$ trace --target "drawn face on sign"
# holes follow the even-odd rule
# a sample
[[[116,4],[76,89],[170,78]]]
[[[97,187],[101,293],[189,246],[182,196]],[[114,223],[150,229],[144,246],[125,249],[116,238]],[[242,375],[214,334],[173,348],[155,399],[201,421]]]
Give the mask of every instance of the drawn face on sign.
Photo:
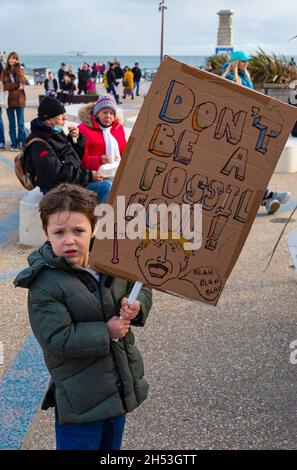
[[[147,241],[143,241],[137,248],[135,253],[137,258],[138,265],[147,282],[155,286],[160,286],[172,279],[177,279],[180,275],[187,267],[189,255],[185,253],[182,244],[172,240],[149,240]]]

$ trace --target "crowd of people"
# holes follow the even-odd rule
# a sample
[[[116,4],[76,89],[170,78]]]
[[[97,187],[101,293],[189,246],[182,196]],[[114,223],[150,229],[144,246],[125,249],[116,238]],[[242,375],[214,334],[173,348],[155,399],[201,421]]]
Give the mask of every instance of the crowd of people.
[[[112,93],[117,104],[121,104],[120,97],[117,88],[121,82],[123,86],[123,93],[122,98],[125,99],[127,95],[134,99],[134,89],[136,93],[136,96],[140,96],[140,83],[142,74],[139,63],[135,63],[133,68],[126,66],[122,69],[119,62],[109,62],[107,67],[105,63],[93,63],[93,65],[86,63],[82,64],[79,68],[76,76],[71,66],[67,67],[65,63],[61,63],[61,67],[58,71],[57,80],[54,76],[53,72],[49,71],[46,79],[44,83],[45,92],[46,96],[56,97],[63,103],[71,103],[73,95],[77,89],[77,94],[96,95],[96,83],[103,81],[107,93]]]
[[[99,198],[105,202],[109,194],[111,182],[103,177],[98,170],[101,165],[121,156],[126,142],[123,129],[116,119],[116,105],[121,104],[120,98],[117,87],[122,81],[123,89],[122,99],[129,97],[134,100],[134,89],[139,97],[139,87],[142,74],[138,63],[131,69],[126,65],[122,70],[120,62],[110,62],[108,67],[100,63],[91,65],[84,63],[78,70],[78,78],[71,67],[62,62],[58,74],[58,79],[55,78],[53,72],[49,71],[44,83],[45,93],[48,100],[43,100],[38,111],[38,118],[31,123],[32,134],[29,138],[36,136],[45,138],[47,145],[37,142],[31,145],[28,154],[32,157],[29,165],[32,169],[33,156],[48,150],[48,144],[50,144],[49,154],[58,151],[56,162],[58,164],[52,179],[48,172],[54,170],[51,158],[51,168],[45,168],[47,160],[40,161],[36,159],[38,169],[34,169],[38,183],[44,193],[53,187],[53,180],[57,183],[66,182],[82,182],[94,190]],[[26,103],[24,70],[20,63],[20,57],[15,51],[8,55],[6,65],[0,69],[0,80],[3,84],[3,89],[8,92],[8,105],[7,112],[9,124],[9,133],[11,141],[11,150],[17,150],[27,141],[24,123],[24,110]],[[80,111],[81,122],[79,128],[71,129],[68,137],[62,132],[65,116],[65,110],[63,103],[70,102],[76,88],[76,77],[78,94],[96,94],[96,82],[102,78],[107,93],[106,97],[100,97],[95,106],[90,105]],[[235,51],[230,57],[228,62],[222,67],[222,76],[243,86],[253,88],[252,80],[248,70],[248,63],[250,59],[243,51]],[[276,212],[282,204],[286,203],[290,196],[289,192],[270,191],[267,187],[262,202],[269,214]],[[71,148],[72,172],[69,172],[70,167],[67,163],[67,176],[61,168],[59,152],[63,150],[65,144],[69,145],[68,140],[75,132],[77,141]],[[0,107],[0,150],[5,148],[5,139],[1,104]],[[51,108],[50,115],[43,114],[46,108]],[[56,147],[58,139],[61,148]],[[114,102],[109,96],[113,94]],[[106,104],[105,110],[102,103]],[[106,149],[110,152],[109,156]]]
[[[44,92],[46,97],[57,98],[62,104],[71,103],[73,96],[77,89],[77,94],[93,95],[97,97],[96,84],[102,81],[106,89],[106,93],[113,95],[116,104],[121,104],[118,86],[121,82],[123,86],[123,91],[122,100],[129,96],[134,100],[134,91],[136,92],[136,96],[140,96],[140,83],[142,74],[139,63],[135,63],[133,68],[126,66],[122,69],[119,61],[109,62],[107,67],[105,63],[93,63],[92,65],[85,63],[80,66],[76,76],[72,67],[62,63],[56,78],[53,71],[49,71],[44,82]],[[20,58],[18,52],[11,52],[7,57],[5,67],[0,59],[0,151],[5,149],[5,135],[2,114],[3,107],[7,108],[7,113],[9,124],[9,134],[11,142],[9,149],[15,152],[22,147],[26,141],[26,136],[24,118],[24,110],[26,106],[25,81],[24,67],[20,62]],[[6,98],[8,103],[3,103]]]

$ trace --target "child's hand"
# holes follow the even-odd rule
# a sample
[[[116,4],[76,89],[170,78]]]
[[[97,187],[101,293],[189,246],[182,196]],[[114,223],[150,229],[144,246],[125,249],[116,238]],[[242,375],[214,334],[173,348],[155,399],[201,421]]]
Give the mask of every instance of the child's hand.
[[[120,316],[125,320],[133,320],[138,314],[140,310],[140,302],[136,300],[133,304],[128,305],[128,300],[125,296],[121,302]]]
[[[107,326],[111,339],[116,339],[124,337],[127,333],[129,329],[130,323],[130,321],[124,319],[117,316],[113,316],[107,323]]]

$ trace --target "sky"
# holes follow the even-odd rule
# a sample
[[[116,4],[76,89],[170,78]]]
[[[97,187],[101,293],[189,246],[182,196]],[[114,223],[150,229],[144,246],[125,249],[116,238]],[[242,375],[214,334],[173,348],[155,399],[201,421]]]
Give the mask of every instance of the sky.
[[[160,35],[161,15],[159,11],[159,0],[0,0],[0,50],[8,52],[14,50],[22,54],[63,54],[68,51],[84,51],[89,54],[113,55],[160,55]],[[171,55],[209,55],[214,53],[217,39],[218,19],[217,12],[222,9],[233,9],[233,35],[235,48],[244,50],[248,53],[255,52],[259,46],[269,53],[297,55],[297,39],[289,40],[292,36],[297,35],[297,24],[296,20],[297,0],[164,0],[166,5],[164,35],[164,53]]]

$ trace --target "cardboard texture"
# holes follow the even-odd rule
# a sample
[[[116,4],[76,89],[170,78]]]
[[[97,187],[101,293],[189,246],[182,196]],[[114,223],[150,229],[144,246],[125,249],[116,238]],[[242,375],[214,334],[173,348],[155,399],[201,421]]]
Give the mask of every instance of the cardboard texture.
[[[154,288],[188,298],[216,305],[250,230],[266,188],[291,130],[297,119],[296,108],[224,79],[166,57],[162,63],[146,97],[134,127],[114,181],[109,201],[117,217],[117,196],[125,196],[126,205],[140,202],[146,209],[151,202],[173,203],[202,204],[202,245],[200,249],[192,251],[185,250],[181,240],[141,240],[121,239],[126,228],[115,222],[114,229],[115,239],[95,240],[91,256],[91,265],[98,271],[135,281],[141,281]]]

